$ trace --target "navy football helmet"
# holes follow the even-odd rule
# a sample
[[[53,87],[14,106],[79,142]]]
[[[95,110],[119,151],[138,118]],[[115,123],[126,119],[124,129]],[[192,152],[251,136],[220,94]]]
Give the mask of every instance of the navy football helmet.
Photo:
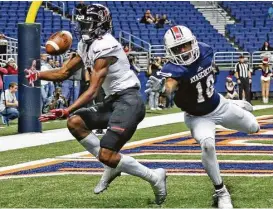
[[[100,4],[91,4],[93,5],[89,5],[77,10],[76,15],[76,28],[75,32],[85,43],[90,44],[96,39],[102,36],[107,33],[111,33],[112,27],[112,20],[110,12],[108,8]]]

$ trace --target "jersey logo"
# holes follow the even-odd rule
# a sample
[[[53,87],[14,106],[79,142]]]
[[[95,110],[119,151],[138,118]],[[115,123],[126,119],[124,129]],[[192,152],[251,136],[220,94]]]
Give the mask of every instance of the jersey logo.
[[[196,71],[199,72],[203,70],[203,67],[199,66],[198,70]]]

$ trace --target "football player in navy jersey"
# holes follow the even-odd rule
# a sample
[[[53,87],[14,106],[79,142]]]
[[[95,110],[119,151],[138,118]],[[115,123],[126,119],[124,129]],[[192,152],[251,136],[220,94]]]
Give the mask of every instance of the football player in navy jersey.
[[[219,165],[217,161],[215,146],[215,125],[221,125],[227,128],[249,133],[255,133],[259,131],[259,125],[255,117],[249,111],[253,111],[253,107],[247,101],[235,101],[226,99],[215,91],[214,86],[214,79],[212,67],[213,55],[213,51],[211,47],[205,43],[197,42],[196,38],[188,28],[184,26],[174,26],[166,32],[164,39],[167,57],[169,58],[169,62],[164,65],[161,74],[167,79],[163,82],[154,77],[148,80],[146,92],[159,89],[168,93],[174,92],[175,96],[174,100],[176,105],[185,112],[185,123],[191,131],[192,135],[201,146],[202,154],[202,163],[215,188],[215,197],[218,202],[218,208],[225,209],[233,208],[229,192],[225,186],[220,175]]]

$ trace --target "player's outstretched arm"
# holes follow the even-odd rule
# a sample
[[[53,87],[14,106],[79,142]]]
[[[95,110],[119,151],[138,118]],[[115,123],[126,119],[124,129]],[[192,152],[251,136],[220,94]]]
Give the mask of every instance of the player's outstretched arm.
[[[38,71],[34,68],[26,69],[25,72],[26,76],[25,76],[28,80],[30,85],[34,86],[34,81],[38,80],[38,79],[42,80],[57,81],[62,81],[68,78],[75,72],[84,66],[84,65],[80,56],[76,54],[75,54],[71,56],[70,59],[65,62],[61,68],[42,72]]]
[[[71,113],[83,106],[96,97],[103,82],[108,72],[108,70],[109,66],[113,64],[117,61],[117,57],[108,57],[104,58],[98,58],[95,62],[91,76],[89,88],[70,106],[67,109],[69,113]]]
[[[84,66],[83,62],[80,56],[76,54],[75,55],[70,57],[70,59],[65,62],[61,68],[47,71],[39,72],[38,77],[38,79],[42,80],[57,81],[61,81],[65,80],[70,77],[73,73],[80,69]]]

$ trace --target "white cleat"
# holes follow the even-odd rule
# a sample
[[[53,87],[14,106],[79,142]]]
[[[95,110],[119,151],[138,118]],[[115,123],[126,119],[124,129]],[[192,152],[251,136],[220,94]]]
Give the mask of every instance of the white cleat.
[[[112,181],[117,177],[121,175],[121,172],[119,170],[108,167],[105,167],[104,173],[103,174],[99,182],[95,188],[94,189],[94,193],[97,194],[101,193],[102,192],[107,189]]]
[[[166,171],[164,169],[160,168],[159,169],[155,169],[154,171],[158,176],[158,181],[153,185],[151,185],[153,189],[155,196],[155,202],[157,205],[161,205],[165,200],[167,195],[166,180],[167,176],[166,175]]]
[[[215,199],[217,203],[218,201],[218,208],[221,209],[233,209],[233,205],[232,204],[230,195],[228,191],[225,186],[222,189],[218,190],[216,190],[214,195],[213,196]]]
[[[249,102],[242,100],[231,100],[231,102],[245,110],[251,112],[253,111],[253,107]]]

